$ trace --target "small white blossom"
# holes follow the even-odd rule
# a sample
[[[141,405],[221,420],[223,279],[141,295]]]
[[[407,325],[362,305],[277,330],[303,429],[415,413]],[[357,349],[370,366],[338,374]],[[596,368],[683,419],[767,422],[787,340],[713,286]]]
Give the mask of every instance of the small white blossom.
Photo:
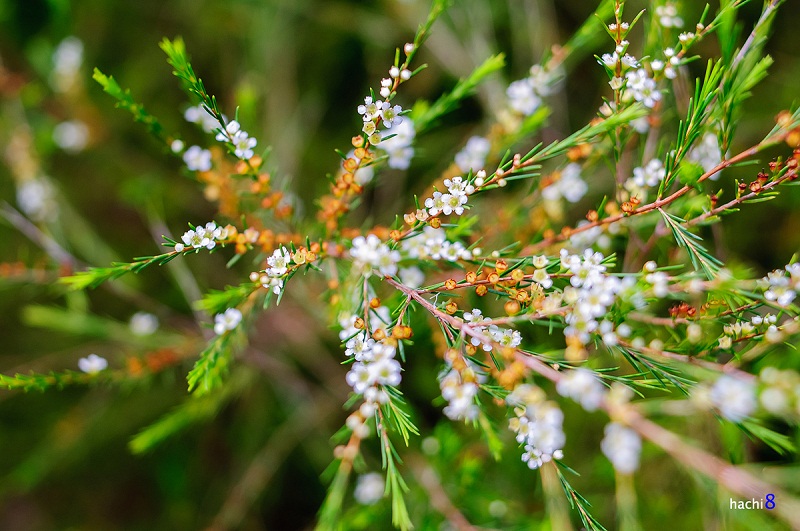
[[[647,75],[647,71],[642,68],[628,72],[625,76],[627,81],[625,95],[631,97],[635,100],[643,103],[646,107],[653,108],[661,98],[661,93],[657,90],[655,81]]]
[[[211,157],[211,152],[196,145],[187,148],[182,157],[187,166],[190,171],[199,171],[204,172],[210,170],[212,166]]]
[[[509,105],[516,111],[526,116],[532,115],[541,104],[541,98],[536,94],[533,84],[529,78],[525,78],[511,83],[507,89],[506,94],[509,100]]]
[[[108,363],[106,359],[95,354],[91,354],[84,358],[80,358],[78,362],[78,366],[81,371],[85,373],[92,374],[99,372],[106,369],[108,365]]]
[[[366,237],[359,236],[353,239],[350,254],[354,260],[355,266],[361,270],[364,275],[369,276],[374,270],[378,270],[381,275],[386,275],[390,276],[396,274],[398,269],[396,264],[400,259],[400,254],[397,250],[392,250],[376,236],[372,234]]]
[[[392,129],[394,125],[400,125],[403,121],[403,117],[399,115],[402,111],[402,107],[398,105],[390,106],[387,103],[381,111],[382,123],[387,129]]]
[[[588,411],[594,411],[600,406],[606,393],[606,389],[593,371],[583,368],[577,368],[563,374],[556,387],[557,392],[562,396],[570,398],[580,403],[582,407]]]
[[[267,270],[267,274],[272,277],[279,277],[285,274],[290,266],[291,258],[290,254],[287,248],[283,246],[273,252],[273,253],[267,260],[269,267]]]
[[[54,220],[58,212],[58,205],[55,199],[55,192],[49,181],[45,178],[25,179],[19,186],[17,190],[17,203],[22,211],[34,221],[49,221]]]
[[[147,312],[137,312],[130,318],[129,326],[132,333],[137,336],[145,336],[152,335],[159,328],[159,319],[154,315]]]
[[[661,26],[668,28],[678,28],[682,27],[684,23],[682,18],[678,14],[676,6],[673,3],[669,2],[667,4],[655,7],[655,14]]]
[[[53,130],[53,140],[60,148],[69,153],[77,153],[83,150],[87,146],[89,138],[89,128],[85,123],[79,120],[72,120],[59,123]]]
[[[236,308],[227,308],[224,313],[215,315],[215,319],[214,330],[217,335],[221,335],[228,331],[232,330],[238,326],[242,319],[242,312]]]
[[[605,456],[610,460],[614,467],[619,473],[626,474],[630,474],[638,469],[642,443],[638,434],[633,430],[620,424],[612,422],[605,427],[605,435],[601,443],[601,449]]]
[[[735,377],[727,375],[722,375],[715,383],[710,391],[709,397],[713,406],[717,408],[722,416],[731,421],[736,423],[740,422],[754,413],[757,405],[756,399],[755,386],[753,382],[748,381]]]
[[[366,505],[372,505],[378,502],[384,496],[385,482],[383,476],[378,473],[370,473],[359,476],[354,492],[354,497],[359,504]]]
[[[83,42],[78,38],[74,36],[70,36],[61,41],[55,50],[52,57],[53,69],[50,80],[53,88],[59,92],[66,92],[72,88],[78,78],[80,68],[82,64],[84,47]]]

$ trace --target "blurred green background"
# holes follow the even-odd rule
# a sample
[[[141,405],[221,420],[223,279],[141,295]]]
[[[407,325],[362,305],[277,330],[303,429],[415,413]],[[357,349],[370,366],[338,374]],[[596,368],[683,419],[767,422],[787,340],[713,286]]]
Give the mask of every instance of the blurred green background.
[[[301,211],[314,214],[313,200],[327,190],[326,174],[337,171],[336,148],[346,149],[359,124],[355,108],[388,69],[396,47],[409,40],[430,6],[425,1],[251,0],[138,0],[0,0],[0,147],[6,157],[0,167],[0,197],[16,206],[16,189],[8,161],[15,135],[26,129],[31,135],[30,155],[53,183],[60,202],[58,217],[46,230],[79,262],[97,266],[159,252],[154,238],[162,226],[179,235],[188,220],[198,224],[214,217],[215,208],[169,154],[90,80],[93,66],[113,76],[171,130],[196,143],[203,137],[181,119],[187,102],[157,45],[163,37],[183,36],[196,70],[229,117],[237,110],[244,128],[273,149],[269,164],[278,187],[295,193]],[[334,320],[315,304],[323,285],[299,285],[293,297],[255,324],[251,344],[232,375],[230,396],[209,408],[218,412],[143,455],[132,455],[128,443],[136,433],[185,401],[185,375],[193,359],[162,351],[167,366],[112,385],[72,386],[43,393],[0,392],[0,529],[305,529],[312,526],[326,488],[320,476],[332,458],[330,437],[342,425],[347,392]],[[192,294],[242,281],[245,268],[225,269],[225,254],[195,257],[171,269],[155,269],[95,291],[67,296],[49,284],[57,275],[51,260],[14,227],[0,223],[0,262],[25,264],[29,272],[3,274],[0,284],[0,369],[4,373],[74,369],[79,358],[93,351],[108,358],[113,368],[130,371],[132,359],[153,363],[156,347],[189,344],[199,351],[203,339],[191,313]],[[406,86],[398,101],[408,107],[417,97],[432,100],[493,53],[505,51],[508,65],[421,142],[409,174],[391,173],[392,180],[370,194],[357,216],[387,224],[438,174],[471,134],[483,134],[509,82],[523,77],[553,44],[565,41],[593,10],[596,3],[580,0],[456,0],[420,56],[430,68]],[[507,529],[547,529],[539,479],[520,463],[512,439],[504,434],[508,454],[497,464],[473,429],[441,421],[431,336],[416,338],[403,386],[425,433],[437,433],[437,443],[413,441],[406,475],[413,486],[424,469],[415,456],[438,470],[450,495],[475,524]],[[784,264],[800,246],[800,197],[795,187],[776,201],[748,206],[746,213],[726,219],[715,240],[722,257],[751,267],[755,275]],[[713,489],[646,446],[640,488],[640,511],[646,528],[702,529],[712,520]],[[774,115],[797,101],[800,78],[796,39],[800,10],[795,2],[786,2],[767,51],[776,59],[770,75],[748,103],[735,145],[741,148],[757,142],[772,126]],[[587,474],[573,483],[593,503],[600,521],[613,522],[613,470],[597,450],[606,418],[588,415],[566,404],[567,462]],[[593,117],[607,87],[592,56],[577,63],[553,102],[555,112],[541,137],[560,138]],[[77,36],[85,45],[78,87],[66,94],[55,93],[50,84],[53,50],[67,36]],[[739,461],[743,455],[780,462],[778,456],[744,444],[739,434],[692,419],[676,419],[671,427],[713,442],[722,430],[725,456]],[[88,145],[78,153],[65,152],[53,140],[53,129],[64,120],[80,120],[89,127]],[[139,309],[159,316],[162,329],[154,339],[131,338],[125,323]],[[438,529],[441,518],[416,490],[408,502],[421,529]],[[348,519],[350,528],[388,528],[388,502]],[[765,529],[773,526],[757,515],[737,515],[737,526]],[[745,32],[759,15],[760,2],[752,2],[742,10]],[[684,1],[684,19],[696,20],[702,6]],[[729,172],[723,182],[754,173],[752,167]],[[698,51],[713,55],[716,43],[711,37]],[[368,451],[370,469],[379,469],[379,453]],[[766,474],[788,474],[797,468],[767,470]],[[595,53],[606,52],[610,44],[602,40]],[[87,309],[101,321],[88,321]]]

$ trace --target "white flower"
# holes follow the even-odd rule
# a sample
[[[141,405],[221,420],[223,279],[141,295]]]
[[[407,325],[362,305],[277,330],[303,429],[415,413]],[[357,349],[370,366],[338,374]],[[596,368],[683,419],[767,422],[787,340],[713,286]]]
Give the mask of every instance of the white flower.
[[[474,398],[477,394],[479,389],[478,385],[474,382],[462,382],[462,378],[458,371],[452,369],[440,380],[441,396],[449,403],[443,410],[446,416],[452,420],[473,420],[477,418],[479,411],[478,407],[474,402]]]
[[[220,122],[201,105],[198,105],[187,108],[184,113],[184,118],[187,122],[199,124],[205,133],[210,133],[221,126]],[[223,119],[227,120],[227,119],[223,114]]]
[[[551,201],[555,201],[562,197],[571,203],[575,203],[581,200],[588,190],[588,185],[581,179],[581,166],[577,163],[570,163],[561,171],[559,180],[548,186],[542,190],[542,197],[546,200]]]
[[[455,162],[461,172],[466,173],[470,171],[475,172],[483,168],[487,157],[490,151],[491,143],[486,139],[479,136],[472,136],[467,142],[465,146],[455,157]]]
[[[129,326],[132,333],[137,336],[143,336],[152,335],[159,328],[159,322],[156,316],[147,312],[137,312],[130,318]]]
[[[199,146],[195,145],[187,149],[184,153],[182,158],[190,171],[209,171],[212,165],[211,160],[211,151],[203,149]]]
[[[516,439],[520,444],[524,444],[525,451],[522,456],[522,460],[532,469],[539,468],[545,463],[555,459],[561,459],[563,455],[562,449],[566,439],[562,426],[564,415],[558,406],[553,401],[546,401],[544,393],[537,387],[525,383],[516,387],[506,400],[510,406],[514,406],[515,417],[510,419],[509,426],[511,430],[517,434]]]
[[[257,145],[257,139],[250,137],[248,133],[241,129],[241,125],[235,120],[229,122],[221,132],[216,135],[216,139],[221,142],[230,143],[234,145],[234,154],[239,158],[243,160],[248,160],[254,156],[253,148]]]
[[[597,377],[593,371],[583,368],[578,368],[563,374],[556,387],[557,392],[562,396],[568,397],[581,404],[583,408],[589,411],[594,411],[600,406],[606,393],[606,388]]]
[[[22,211],[34,221],[49,221],[54,220],[58,212],[58,205],[55,200],[55,193],[52,186],[48,180],[44,178],[37,178],[33,179],[26,179],[20,184],[17,190],[17,203]]]
[[[108,365],[107,360],[95,354],[90,354],[88,357],[80,358],[78,362],[78,366],[81,371],[85,373],[92,374],[99,372],[106,369]]]
[[[436,191],[431,198],[427,198],[424,203],[425,206],[428,210],[429,215],[433,216],[437,215],[443,211],[445,205],[444,200],[443,193]]]
[[[610,460],[614,467],[619,473],[626,474],[630,474],[638,469],[642,443],[638,434],[633,430],[627,427],[617,423],[610,423],[605,428],[605,435],[601,443],[601,449],[605,456]]]
[[[761,280],[769,285],[764,294],[764,298],[769,301],[773,301],[783,307],[789,306],[796,297],[795,287],[791,279],[785,275],[785,270],[779,269],[769,273],[769,274]]]
[[[391,249],[376,236],[372,234],[366,237],[360,236],[353,239],[350,254],[354,261],[355,266],[367,277],[376,269],[383,275],[391,276],[396,274],[398,269],[396,264],[400,261],[400,252]]]
[[[61,92],[66,92],[72,87],[76,80],[83,61],[83,56],[84,46],[81,40],[75,36],[70,36],[61,41],[53,53],[52,59],[54,68],[52,73],[51,84],[56,91]]]
[[[373,101],[372,97],[369,96],[364,98],[364,104],[357,107],[358,113],[362,115],[363,121],[373,121],[380,115],[383,103],[381,100]]]
[[[736,423],[740,422],[751,415],[755,410],[757,405],[755,383],[727,375],[722,375],[715,383],[710,391],[709,397],[713,406],[717,408],[722,416],[731,421]]]
[[[86,124],[79,120],[72,120],[59,123],[53,130],[53,140],[60,148],[69,153],[77,153],[83,150],[87,145],[89,138],[89,129]]]
[[[229,308],[223,313],[215,315],[215,321],[214,330],[217,335],[221,335],[228,331],[232,330],[238,326],[242,319],[242,312],[236,308]]]
[[[537,108],[541,105],[541,98],[536,94],[533,84],[529,78],[525,78],[511,83],[507,89],[506,94],[509,100],[509,105],[516,111],[526,116],[533,114]]]
[[[415,131],[413,122],[409,118],[405,118],[401,121],[395,121],[390,130],[381,131],[382,140],[377,148],[388,154],[389,158],[388,163],[389,167],[395,169],[407,169],[414,154],[414,149],[412,145],[415,137]],[[391,135],[392,138],[382,139]]]
[[[656,84],[654,80],[648,76],[646,70],[642,69],[638,69],[626,73],[626,94],[635,100],[643,103],[646,107],[653,108],[661,98],[661,94],[656,88]]]
[[[290,267],[291,257],[287,248],[283,246],[273,252],[272,256],[268,257],[267,262],[270,267],[267,270],[267,274],[272,277],[278,277],[284,275],[288,270],[289,265]]]
[[[354,497],[359,504],[366,505],[371,505],[376,503],[384,496],[385,484],[383,476],[378,473],[369,473],[359,476],[354,492]]]
[[[387,129],[391,129],[394,125],[398,125],[402,123],[404,119],[399,115],[403,110],[401,106],[397,105],[391,106],[391,107],[387,104],[381,112],[382,122]]]

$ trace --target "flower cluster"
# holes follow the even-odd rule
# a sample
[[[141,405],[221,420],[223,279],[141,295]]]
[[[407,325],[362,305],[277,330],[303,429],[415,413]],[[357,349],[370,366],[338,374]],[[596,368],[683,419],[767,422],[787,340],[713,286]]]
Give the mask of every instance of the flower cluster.
[[[766,340],[771,343],[779,342],[782,338],[782,334],[776,325],[777,321],[777,316],[768,313],[764,316],[758,315],[752,317],[750,321],[737,321],[731,324],[726,324],[723,328],[723,335],[719,339],[719,347],[723,349],[727,349],[731,348],[734,340],[748,337],[753,334],[759,333],[763,333]]]
[[[561,266],[570,273],[570,286],[565,288],[563,298],[566,303],[571,305],[571,309],[566,316],[567,327],[563,330],[569,344],[571,339],[584,345],[589,343],[591,333],[597,331],[600,324],[597,320],[604,316],[607,310],[615,301],[618,294],[632,287],[635,282],[635,278],[627,277],[622,280],[616,277],[605,274],[606,266],[602,264],[604,258],[601,253],[586,249],[582,255],[570,254],[562,248],[561,255]],[[600,331],[604,339],[611,339],[610,330]]]
[[[722,375],[711,388],[708,395],[711,405],[717,409],[723,417],[735,423],[739,423],[754,413],[757,407],[755,382],[734,376]]]
[[[447,189],[447,193],[435,191],[432,197],[425,199],[424,204],[430,216],[435,216],[441,214],[448,215],[452,214],[461,215],[463,214],[468,200],[468,196],[475,191],[475,187],[460,176],[449,179],[445,179],[444,184]]]
[[[382,135],[378,128],[381,123],[385,129],[390,129],[394,126],[401,124],[403,121],[401,114],[404,111],[400,105],[393,105],[388,101],[378,100],[374,100],[372,96],[367,96],[364,100],[364,104],[357,106],[357,112],[361,115],[363,122],[362,131],[369,137],[370,143],[376,145],[380,143],[382,139]]]
[[[800,290],[800,262],[796,262],[786,266],[784,269],[778,269],[771,272],[761,280],[765,288],[764,298],[769,301],[774,302],[782,307],[786,307],[792,303]]]
[[[647,108],[653,108],[660,101],[662,96],[660,91],[656,87],[656,83],[654,79],[650,77],[645,69],[640,68],[626,73],[625,77],[626,81],[623,99],[633,98],[635,101],[643,103]]]
[[[601,449],[604,454],[612,463],[616,471],[622,474],[630,474],[638,469],[642,443],[641,439],[635,431],[619,423],[613,422],[605,426],[605,435],[601,443]]]
[[[397,273],[397,263],[400,259],[400,253],[381,241],[376,235],[371,234],[366,237],[358,236],[352,240],[352,247],[350,250],[350,255],[354,260],[354,265],[360,272],[366,276],[370,275],[376,270],[382,275],[386,275],[391,276]]]
[[[525,116],[532,115],[540,106],[542,102],[542,98],[552,93],[554,83],[559,78],[539,65],[535,65],[531,67],[529,76],[520,80],[515,81],[510,84],[506,91],[510,107],[515,111]]]
[[[210,250],[214,248],[218,242],[227,240],[229,233],[229,228],[217,226],[215,222],[211,221],[204,226],[199,225],[184,233],[181,238],[183,242],[175,244],[174,248],[176,252],[182,252],[188,248],[205,248]]]
[[[513,392],[506,397],[507,404],[513,407],[515,416],[510,419],[509,426],[511,430],[516,433],[517,442],[524,445],[524,452],[521,459],[532,469],[537,469],[545,463],[555,459],[564,458],[562,449],[566,441],[566,437],[563,428],[563,413],[555,402],[546,400],[546,394],[539,388],[529,384],[521,384],[516,387]]]
[[[563,374],[556,387],[557,392],[562,396],[570,398],[575,401],[580,403],[583,408],[588,411],[594,411],[600,406],[606,395],[606,388],[593,371],[583,368],[577,368]]]
[[[492,324],[482,324],[491,319],[484,317],[480,309],[473,309],[463,314],[464,321],[475,331],[482,332],[492,341],[503,347],[515,348],[521,344],[522,337],[519,331],[515,330],[502,328]],[[478,338],[472,337],[470,340],[473,346],[481,346],[483,350],[487,352],[491,351],[493,347],[491,343],[487,342],[482,343]]]
[[[461,371],[450,369],[440,379],[441,396],[449,403],[443,410],[444,414],[452,420],[463,420],[472,421],[478,417],[479,409],[475,402],[475,398],[479,390],[477,372],[470,366]]]
[[[260,282],[263,287],[269,289],[276,295],[280,293],[284,286],[284,282],[283,278],[290,269],[293,257],[285,246],[281,246],[273,252],[271,256],[267,258],[267,267],[263,274],[255,273],[251,274],[251,280]],[[296,258],[300,254],[295,254]]]
[[[242,319],[242,312],[236,308],[228,308],[223,313],[215,315],[214,331],[218,336],[236,328],[240,323]]]
[[[658,6],[655,9],[655,13],[660,25],[666,28],[678,28],[682,27],[684,23],[683,19],[679,16],[675,4],[669,2],[664,5]]]
[[[652,59],[650,62],[650,67],[654,73],[659,73],[663,71],[663,75],[668,79],[675,79],[677,76],[677,72],[676,68],[681,65],[681,60],[673,48],[669,47],[663,50],[664,60],[658,59]]]
[[[235,156],[243,160],[250,160],[254,155],[253,149],[257,144],[257,140],[241,129],[241,125],[234,120],[227,123],[227,125],[216,134],[216,139],[221,142],[232,144],[234,149]]]
[[[444,229],[425,226],[423,231],[413,236],[402,241],[401,248],[411,258],[456,261],[460,259],[465,260],[469,260],[480,254],[480,249],[469,250],[459,241],[451,242],[446,239],[446,235]]]
[[[666,173],[663,163],[660,159],[652,159],[645,166],[633,168],[633,177],[629,178],[624,184],[625,189],[631,194],[631,197],[637,197],[641,200],[645,200],[648,188],[652,188],[658,186],[665,177]]]
[[[366,332],[362,332],[347,342],[351,346],[346,350],[355,360],[346,376],[346,380],[356,394],[364,395],[367,402],[380,402],[380,400],[371,400],[368,395],[377,397],[383,386],[398,386],[401,380],[401,365],[395,358],[397,348],[384,341],[377,341],[368,337]]]

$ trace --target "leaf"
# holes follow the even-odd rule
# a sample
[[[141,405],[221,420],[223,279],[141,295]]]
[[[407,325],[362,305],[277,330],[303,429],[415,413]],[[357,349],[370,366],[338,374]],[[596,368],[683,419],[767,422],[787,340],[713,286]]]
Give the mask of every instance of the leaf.
[[[659,208],[659,211],[672,232],[673,236],[680,247],[684,248],[689,255],[695,270],[702,270],[709,280],[715,278],[716,274],[724,264],[703,247],[701,237],[691,232],[683,226],[684,220],[665,211]]]
[[[142,105],[135,102],[132,97],[128,89],[123,90],[112,76],[108,76],[102,73],[99,69],[94,68],[93,79],[101,85],[104,91],[117,100],[117,107],[127,110],[132,114],[135,121],[145,125],[149,133],[166,144],[166,138],[164,134],[163,128],[156,118],[149,114]]]

